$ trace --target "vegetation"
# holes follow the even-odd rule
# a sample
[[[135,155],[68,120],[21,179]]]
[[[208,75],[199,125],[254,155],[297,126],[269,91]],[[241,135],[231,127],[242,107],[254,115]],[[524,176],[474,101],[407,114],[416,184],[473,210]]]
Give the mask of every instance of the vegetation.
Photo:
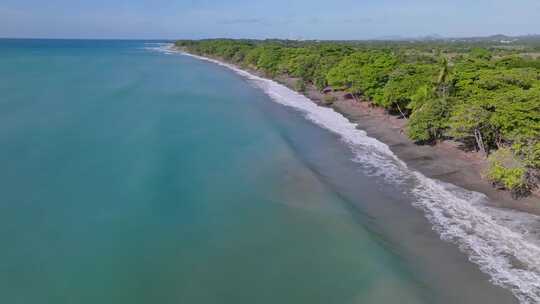
[[[308,42],[272,40],[222,40],[178,41],[176,45],[196,54],[219,58],[250,69],[255,69],[270,77],[285,75],[296,79],[295,89],[301,93],[312,87],[322,90],[329,86],[335,91],[345,91],[358,100],[369,102],[407,120],[407,133],[410,138],[421,144],[450,139],[461,142],[464,148],[478,151],[489,157],[490,167],[486,176],[497,186],[508,189],[518,196],[530,192],[538,182],[540,173],[540,60],[533,56],[540,51],[540,43],[533,42],[520,46],[513,44],[504,46],[485,40],[458,41],[384,42]],[[336,101],[334,95],[328,94],[322,100],[328,105]]]
[[[488,178],[494,183],[494,185],[511,191],[514,197],[518,197],[528,193],[532,185],[528,179],[528,171],[522,162],[518,159],[515,156],[509,148],[501,148],[492,154],[489,158],[489,168],[487,174]]]
[[[334,103],[334,102],[338,100],[337,99],[335,96],[331,95],[324,95],[323,100],[324,104],[326,105],[330,105]]]

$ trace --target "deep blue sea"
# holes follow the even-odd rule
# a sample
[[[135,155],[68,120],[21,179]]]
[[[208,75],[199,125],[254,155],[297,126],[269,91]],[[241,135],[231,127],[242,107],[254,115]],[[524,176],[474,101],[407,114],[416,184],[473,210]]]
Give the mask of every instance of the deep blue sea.
[[[278,90],[269,95],[271,89],[221,66],[184,55],[159,51],[159,43],[144,41],[40,40],[0,40],[0,303],[19,304],[49,303],[54,304],[168,304],[213,304],[292,303],[296,304],[395,303],[517,303],[510,291],[496,286],[455,244],[441,240],[422,209],[413,208],[414,194],[400,191],[403,187],[414,187],[414,180],[396,186],[391,179],[375,172],[359,155],[339,133],[322,127],[300,110],[275,100],[289,96]]]

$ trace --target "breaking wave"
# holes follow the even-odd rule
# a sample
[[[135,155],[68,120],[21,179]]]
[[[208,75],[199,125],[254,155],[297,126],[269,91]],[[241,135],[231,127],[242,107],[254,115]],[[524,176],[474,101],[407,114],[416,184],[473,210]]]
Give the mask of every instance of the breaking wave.
[[[149,51],[155,51],[160,52],[166,54],[177,54],[178,52],[173,49],[173,44],[169,43],[157,43],[151,42],[153,43],[148,42],[150,43],[145,43],[145,47],[141,48]]]

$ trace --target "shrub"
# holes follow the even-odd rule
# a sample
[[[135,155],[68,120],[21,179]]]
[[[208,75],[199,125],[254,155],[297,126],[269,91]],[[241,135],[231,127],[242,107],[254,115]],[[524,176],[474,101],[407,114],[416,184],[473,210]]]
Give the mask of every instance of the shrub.
[[[540,141],[536,142],[532,141],[517,141],[512,147],[515,152],[522,157],[526,166],[528,167],[540,169]]]
[[[530,192],[530,187],[527,181],[527,170],[520,160],[517,159],[509,148],[501,148],[492,154],[489,158],[489,165],[487,173],[487,178],[493,182],[493,184],[511,191],[513,197],[515,198],[523,196]]]

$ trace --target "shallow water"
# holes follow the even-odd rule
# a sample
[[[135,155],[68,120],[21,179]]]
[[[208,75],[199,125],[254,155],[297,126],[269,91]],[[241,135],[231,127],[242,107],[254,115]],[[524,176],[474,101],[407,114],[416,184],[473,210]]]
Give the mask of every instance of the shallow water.
[[[422,211],[412,206],[433,198],[438,187],[420,183],[414,173],[391,169],[402,164],[380,153],[380,143],[357,134],[330,112],[318,112],[287,104],[298,99],[288,91],[256,79],[249,80],[222,67],[182,55],[156,52],[150,42],[106,41],[0,40],[0,186],[0,244],[0,303],[438,303],[516,303],[510,292],[489,282],[490,276],[483,273],[453,244],[441,241]]]

